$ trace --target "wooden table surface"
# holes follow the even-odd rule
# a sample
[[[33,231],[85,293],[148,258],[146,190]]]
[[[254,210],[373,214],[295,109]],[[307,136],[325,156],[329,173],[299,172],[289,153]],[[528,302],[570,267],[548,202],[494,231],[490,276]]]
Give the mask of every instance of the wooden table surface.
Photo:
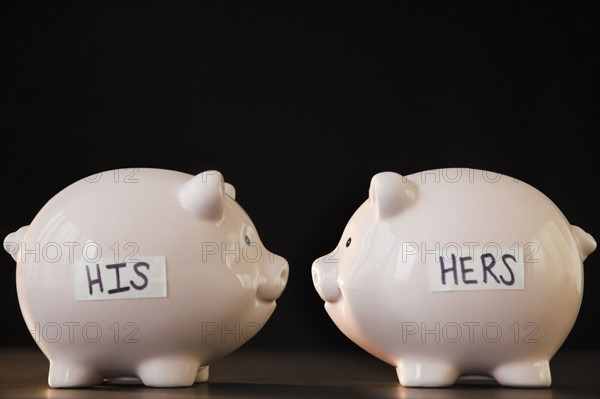
[[[480,398],[484,397],[503,398],[600,398],[600,352],[559,352],[552,361],[553,385],[551,389],[523,389],[500,387],[495,382],[477,379],[461,380],[451,388],[406,388],[399,385],[393,368],[363,352],[344,353],[326,352],[260,352],[241,349],[211,366],[211,374],[208,383],[197,384],[192,387],[168,389],[148,388],[135,383],[109,383],[90,389],[52,389],[47,386],[48,361],[37,348],[0,348],[0,399],[25,398],[99,398],[103,397],[152,398],[195,398],[274,397],[412,398]]]

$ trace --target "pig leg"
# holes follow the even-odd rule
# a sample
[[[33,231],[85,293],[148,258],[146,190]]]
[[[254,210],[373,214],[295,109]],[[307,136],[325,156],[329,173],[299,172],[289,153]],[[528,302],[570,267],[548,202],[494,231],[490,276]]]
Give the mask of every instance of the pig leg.
[[[208,380],[209,376],[209,365],[200,367],[197,373],[195,381],[197,383],[201,382],[205,382]]]
[[[147,386],[158,387],[175,387],[190,386],[194,384],[201,363],[195,358],[183,355],[171,356],[160,357],[144,361],[138,369],[138,374],[143,383]]]
[[[499,384],[509,386],[532,387],[549,387],[551,384],[551,375],[548,361],[518,361],[511,363],[504,364],[496,368],[491,374]]]
[[[49,370],[48,381],[49,387],[55,388],[91,387],[102,383],[103,377],[98,371],[85,365],[79,364],[68,364],[52,362],[51,361]]]
[[[412,387],[436,387],[453,385],[459,374],[457,369],[454,365],[438,359],[404,359],[397,364],[396,369],[399,381],[403,386]]]

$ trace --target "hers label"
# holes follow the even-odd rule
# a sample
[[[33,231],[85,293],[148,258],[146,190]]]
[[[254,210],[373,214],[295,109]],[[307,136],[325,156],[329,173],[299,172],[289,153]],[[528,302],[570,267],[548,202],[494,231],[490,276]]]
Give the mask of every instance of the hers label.
[[[435,292],[444,291],[506,290],[521,290],[525,288],[524,280],[525,276],[524,269],[523,248],[494,248],[490,251],[474,248],[460,248],[462,251],[447,251],[442,255],[437,253],[434,260],[432,256],[428,259],[427,264],[430,290]]]

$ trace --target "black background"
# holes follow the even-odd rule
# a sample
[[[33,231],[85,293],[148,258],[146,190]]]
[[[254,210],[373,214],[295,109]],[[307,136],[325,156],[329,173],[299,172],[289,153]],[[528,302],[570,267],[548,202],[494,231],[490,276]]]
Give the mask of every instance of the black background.
[[[312,260],[333,250],[351,213],[366,199],[370,176],[382,170],[393,170],[406,175],[427,169],[459,166],[486,169],[511,175],[538,188],[554,201],[570,221],[599,238],[598,200],[599,8],[586,3],[489,3],[421,2],[411,5],[383,2],[274,3],[266,5],[229,2],[104,2],[2,2],[1,40],[2,66],[1,218],[1,237],[32,220],[38,210],[57,192],[78,179],[107,169],[131,167],[156,167],[196,173],[209,169],[219,169],[237,189],[239,202],[252,217],[266,246],[290,261],[290,282],[268,324],[248,345],[257,348],[333,349],[358,350],[330,321],[311,283],[310,268]],[[596,252],[585,263],[585,292],[579,318],[564,347],[575,349],[599,349],[598,296],[599,257]],[[34,345],[22,319],[17,303],[13,260],[1,250],[0,280],[2,315],[0,345]]]

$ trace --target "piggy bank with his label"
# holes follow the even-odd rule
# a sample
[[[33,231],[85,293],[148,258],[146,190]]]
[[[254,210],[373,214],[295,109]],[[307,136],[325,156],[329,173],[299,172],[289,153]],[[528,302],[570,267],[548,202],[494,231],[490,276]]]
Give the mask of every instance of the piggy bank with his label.
[[[7,236],[3,245],[17,262],[16,280],[20,306],[28,328],[39,346],[50,361],[49,385],[53,387],[93,386],[111,378],[136,377],[149,387],[188,386],[207,379],[209,364],[230,353],[257,333],[273,312],[287,281],[288,265],[285,259],[270,252],[263,246],[252,221],[235,199],[235,189],[216,171],[208,171],[195,176],[173,171],[156,169],[132,169],[106,172],[83,179],[62,190],[45,205],[30,224]]]
[[[582,261],[597,247],[594,239],[579,227],[571,225],[557,207],[538,190],[513,178],[491,172],[469,169],[441,169],[422,172],[405,177],[391,172],[379,173],[372,178],[368,198],[352,216],[335,251],[315,261],[312,267],[313,281],[329,315],[342,332],[369,353],[396,367],[400,384],[407,386],[444,386],[453,384],[460,375],[478,374],[491,376],[504,386],[546,387],[551,384],[549,361],[566,338],[577,317],[582,297],[583,281]]]

